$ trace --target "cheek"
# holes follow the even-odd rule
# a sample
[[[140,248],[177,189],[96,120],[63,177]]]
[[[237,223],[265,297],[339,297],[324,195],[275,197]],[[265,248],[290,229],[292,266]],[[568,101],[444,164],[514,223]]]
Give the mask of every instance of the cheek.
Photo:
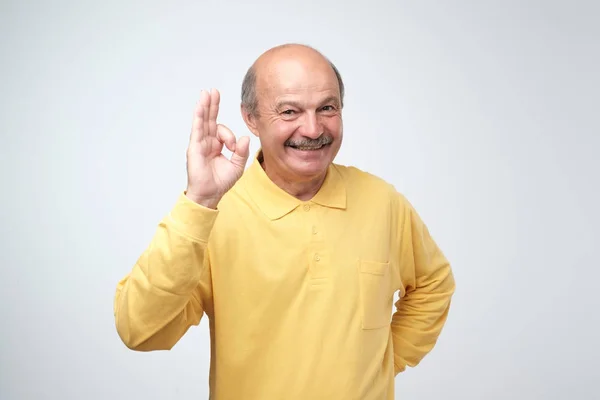
[[[270,136],[270,141],[278,144],[282,144],[291,137],[294,133],[297,127],[291,122],[287,121],[280,121],[282,120],[274,122],[269,128]]]
[[[341,136],[342,132],[342,120],[338,117],[333,117],[335,118],[330,118],[324,121],[324,125],[327,131],[331,134],[335,136]]]

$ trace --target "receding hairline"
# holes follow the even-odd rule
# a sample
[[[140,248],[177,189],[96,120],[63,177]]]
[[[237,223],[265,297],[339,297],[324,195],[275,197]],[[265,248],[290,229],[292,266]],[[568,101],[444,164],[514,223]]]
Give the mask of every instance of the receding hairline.
[[[256,88],[258,76],[257,70],[261,63],[265,62],[279,52],[291,48],[299,48],[310,51],[327,62],[333,71],[337,79],[340,98],[340,106],[343,107],[344,101],[344,94],[345,90],[343,80],[339,71],[335,64],[322,53],[309,45],[294,43],[287,43],[271,48],[260,55],[248,69],[245,75],[242,83],[241,104],[249,114],[258,115],[258,101]]]

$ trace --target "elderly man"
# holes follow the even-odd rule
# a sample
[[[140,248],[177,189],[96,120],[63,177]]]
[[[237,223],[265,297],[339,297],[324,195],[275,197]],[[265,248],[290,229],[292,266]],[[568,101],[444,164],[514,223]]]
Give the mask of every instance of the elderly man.
[[[260,139],[260,148],[247,170],[249,137],[236,138],[229,129],[217,123],[220,97],[218,90],[203,91],[195,111],[187,155],[187,187],[158,226],[154,238],[128,274],[118,283],[114,306],[117,331],[127,347],[140,351],[171,349],[191,326],[198,325],[203,315],[208,316],[211,338],[210,398],[243,400],[394,399],[394,377],[408,366],[416,366],[434,346],[446,321],[455,284],[450,266],[412,205],[387,182],[358,169],[333,163],[342,142],[343,83],[337,68],[319,52],[307,46],[291,44],[269,49],[254,62],[243,81],[241,113],[248,129]],[[222,155],[223,145],[233,153],[229,159]]]

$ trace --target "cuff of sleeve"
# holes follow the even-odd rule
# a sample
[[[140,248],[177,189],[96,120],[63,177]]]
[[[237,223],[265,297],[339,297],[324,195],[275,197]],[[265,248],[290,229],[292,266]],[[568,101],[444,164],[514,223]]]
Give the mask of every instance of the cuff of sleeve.
[[[175,205],[169,214],[169,221],[179,232],[198,242],[208,242],[209,237],[219,212],[218,210],[205,207],[194,202],[187,197],[185,193],[181,193],[178,198]]]
[[[396,376],[405,371],[406,367],[406,366],[403,365],[401,366],[395,363],[394,364],[394,376]]]

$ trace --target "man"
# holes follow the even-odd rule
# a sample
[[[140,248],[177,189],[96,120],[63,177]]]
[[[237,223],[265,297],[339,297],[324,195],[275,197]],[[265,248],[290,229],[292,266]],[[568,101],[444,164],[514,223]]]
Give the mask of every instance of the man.
[[[388,183],[361,170],[332,163],[342,143],[342,113],[344,89],[338,70],[324,56],[310,47],[292,44],[275,47],[259,57],[246,74],[242,90],[242,116],[250,131],[260,139],[261,149],[245,172],[249,152],[249,137],[236,138],[230,130],[217,123],[220,95],[217,90],[203,91],[195,111],[187,156],[188,185],[168,215],[160,223],[153,239],[130,273],[118,284],[115,301],[116,326],[121,339],[131,349],[142,351],[169,349],[206,314],[210,323],[211,343],[210,398],[243,400],[394,399],[394,377],[408,366],[415,366],[433,348],[446,320],[455,285],[451,268],[412,205]],[[233,153],[230,159],[221,154],[223,145]],[[400,300],[394,305],[394,294],[399,292]]]

